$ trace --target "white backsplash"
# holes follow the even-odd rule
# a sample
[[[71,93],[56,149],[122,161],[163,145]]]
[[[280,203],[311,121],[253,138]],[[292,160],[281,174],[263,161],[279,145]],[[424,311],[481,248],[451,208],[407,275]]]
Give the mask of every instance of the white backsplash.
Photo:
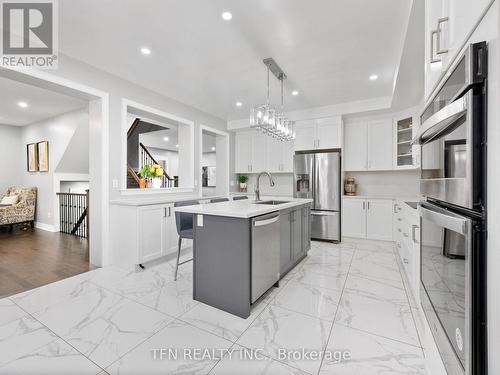
[[[394,197],[419,197],[419,187],[420,171],[416,170],[410,170],[408,171],[384,171],[362,172],[345,172],[344,177],[351,176],[356,179],[357,187],[357,195],[387,196]]]
[[[272,175],[275,182],[275,186],[271,187],[267,176],[262,176],[260,180],[260,189],[261,195],[276,196],[293,196],[293,173],[281,173],[279,174],[274,174]],[[257,176],[256,174],[248,174],[249,179],[247,182],[247,192],[253,194],[255,188]],[[238,192],[238,182],[236,182],[234,187],[233,192]],[[233,176],[237,181],[237,174]]]

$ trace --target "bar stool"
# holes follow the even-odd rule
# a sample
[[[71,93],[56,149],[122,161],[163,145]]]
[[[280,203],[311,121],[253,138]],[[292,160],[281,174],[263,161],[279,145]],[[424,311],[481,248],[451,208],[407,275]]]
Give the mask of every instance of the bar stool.
[[[248,199],[248,196],[234,196],[233,199],[234,201],[239,200],[243,200]]]
[[[229,201],[229,199],[227,198],[213,198],[215,199],[211,199],[210,202],[211,203],[215,203]]]
[[[193,258],[184,261],[180,263],[180,256],[182,241],[182,239],[194,239],[193,226],[193,214],[177,212],[175,212],[176,227],[179,238],[178,239],[178,245],[177,258],[175,272],[174,281],[178,280],[177,279],[178,269],[179,265],[189,262],[193,260]],[[173,207],[180,207],[184,206],[197,205],[199,204],[198,200],[191,200],[189,201],[175,202]]]

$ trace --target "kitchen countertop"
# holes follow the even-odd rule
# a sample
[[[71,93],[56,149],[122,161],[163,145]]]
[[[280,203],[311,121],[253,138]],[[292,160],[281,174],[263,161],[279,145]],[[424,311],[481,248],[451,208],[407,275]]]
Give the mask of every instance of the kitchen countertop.
[[[241,218],[250,218],[273,212],[306,204],[312,202],[312,199],[303,199],[285,198],[283,197],[278,199],[288,202],[283,204],[275,205],[256,204],[254,200],[250,200],[231,201],[215,203],[202,204],[191,206],[177,207],[174,211],[179,212],[207,215]],[[262,201],[271,200],[272,198],[266,196],[261,199]]]
[[[363,199],[388,199],[404,201],[413,202],[419,202],[420,198],[419,197],[411,196],[391,196],[371,195],[358,195],[354,196],[342,195],[342,198]]]

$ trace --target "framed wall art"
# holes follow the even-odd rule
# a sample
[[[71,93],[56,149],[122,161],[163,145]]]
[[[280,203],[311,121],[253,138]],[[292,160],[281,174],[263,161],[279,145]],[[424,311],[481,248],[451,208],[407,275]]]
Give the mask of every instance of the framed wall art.
[[[48,141],[42,141],[44,142],[39,142],[37,143],[38,165],[38,171],[43,172],[48,172],[49,170],[49,145]]]
[[[27,171],[30,172],[37,172],[38,170],[38,151],[36,142],[31,144],[27,144]]]

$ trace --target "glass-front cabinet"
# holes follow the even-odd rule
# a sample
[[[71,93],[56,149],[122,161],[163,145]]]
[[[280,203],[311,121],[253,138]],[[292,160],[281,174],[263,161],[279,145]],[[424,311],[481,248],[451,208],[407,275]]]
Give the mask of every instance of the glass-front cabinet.
[[[394,116],[393,120],[394,126],[393,131],[394,135],[393,137],[394,141],[393,150],[393,169],[412,169],[419,168],[419,150],[418,146],[413,146],[411,142],[416,135],[418,130],[418,118],[412,113],[401,113]]]

